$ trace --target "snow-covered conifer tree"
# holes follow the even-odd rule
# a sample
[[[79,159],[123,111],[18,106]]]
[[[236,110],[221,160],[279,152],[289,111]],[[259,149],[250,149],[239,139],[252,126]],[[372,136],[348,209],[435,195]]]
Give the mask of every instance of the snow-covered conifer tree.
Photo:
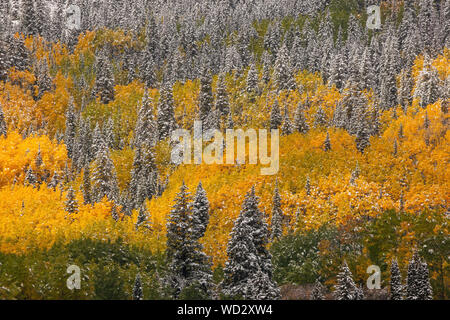
[[[321,282],[317,279],[314,285],[311,296],[311,300],[324,300],[324,293],[325,289]]]
[[[191,197],[184,182],[183,183],[179,192],[175,198],[173,208],[169,216],[167,226],[167,256],[169,263],[169,274],[167,280],[168,284],[172,289],[173,296],[177,297],[183,289],[195,284],[199,285],[206,295],[210,293],[212,276],[211,265],[208,257],[203,253],[201,245],[196,237],[199,233],[193,232],[193,222]]]
[[[323,146],[324,151],[330,151],[331,149],[331,144],[329,134],[327,131],[327,135],[325,140]]]
[[[222,284],[223,293],[227,296],[240,296],[246,298],[250,296],[254,296],[255,289],[248,286],[253,283],[252,280],[255,273],[260,272],[264,273],[267,277],[264,292],[259,292],[259,295],[269,295],[277,290],[276,284],[272,279],[272,269],[271,256],[266,247],[269,235],[267,226],[262,213],[258,207],[258,198],[256,197],[254,187],[252,187],[251,191],[246,194],[239,217],[236,219],[227,248],[228,260],[225,265],[225,278]]]
[[[65,124],[66,128],[65,132],[64,141],[67,149],[68,157],[72,158],[74,154],[75,139],[76,133],[76,126],[77,128],[76,119],[75,109],[72,97],[69,101],[69,105],[66,114],[66,119]]]
[[[307,133],[309,130],[309,126],[304,115],[303,107],[301,103],[300,103],[297,108],[295,113],[294,124],[293,124],[295,131],[302,133]]]
[[[96,64],[96,73],[95,90],[95,94],[99,96],[100,100],[103,104],[107,104],[113,100],[115,95],[114,86],[114,81],[111,64],[110,63],[104,52],[102,52],[97,59]]]
[[[219,111],[222,117],[228,115],[229,109],[229,107],[228,94],[226,90],[225,77],[223,74],[219,74],[218,81],[216,93],[215,109]]]
[[[358,292],[358,288],[355,283],[353,279],[352,274],[345,260],[341,268],[341,270],[337,277],[337,283],[334,294],[337,300],[359,300],[361,294]]]
[[[137,230],[140,228],[146,229],[150,230],[151,228],[150,215],[144,202],[140,207],[135,226],[136,231]]]
[[[162,86],[158,103],[157,122],[157,126],[158,130],[159,140],[163,140],[169,137],[174,129],[175,129],[174,106],[172,87],[172,85],[168,82],[162,85]]]
[[[403,298],[403,288],[400,270],[396,259],[393,259],[392,262],[390,271],[391,275],[390,280],[390,299],[393,300],[402,300]]]
[[[281,126],[282,122],[282,118],[281,113],[278,102],[279,101],[275,100],[272,106],[270,118],[270,129],[277,129]]]
[[[136,276],[133,289],[133,300],[143,300],[143,290],[141,281],[141,277],[139,273]]]
[[[0,106],[0,139],[2,136],[6,137],[7,135],[7,127],[5,117],[3,111],[1,103]]]
[[[277,184],[274,191],[272,207],[271,231],[271,237],[272,241],[278,239],[282,236],[283,232],[283,213],[281,207],[281,198],[279,193],[278,184],[277,182]]]
[[[75,193],[73,188],[71,187],[69,187],[66,198],[65,205],[65,211],[69,214],[74,214],[78,213],[78,203],[75,197]]]
[[[419,99],[420,105],[424,108],[428,105],[434,103],[439,99],[440,95],[441,82],[439,76],[438,72],[431,64],[429,60],[427,63],[426,61],[423,70],[419,74],[417,81],[416,87],[414,92],[413,97]]]
[[[207,124],[207,119],[211,112],[213,107],[213,99],[211,85],[211,81],[210,74],[209,70],[203,70],[200,80],[201,86],[200,85],[199,103],[199,107],[200,113],[199,117],[203,124]],[[204,129],[209,129],[208,127]]]
[[[99,141],[97,152],[93,164],[93,169],[91,178],[93,201],[98,202],[102,200],[106,196],[110,200],[118,200],[119,192],[117,178],[114,165],[112,161],[110,156],[110,152],[103,138],[102,137]]]
[[[206,231],[207,226],[209,222],[209,202],[207,198],[206,192],[203,188],[201,181],[197,187],[196,193],[194,199],[192,207],[192,225],[193,231],[192,231],[194,239],[199,239],[203,237]]]

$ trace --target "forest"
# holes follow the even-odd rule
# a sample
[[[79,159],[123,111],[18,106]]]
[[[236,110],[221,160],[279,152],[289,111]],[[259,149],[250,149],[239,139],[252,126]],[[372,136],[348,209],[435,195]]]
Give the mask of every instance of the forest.
[[[450,209],[449,124],[450,88],[450,0],[51,0],[0,0],[0,281],[0,300],[168,300],[215,299],[287,300],[447,300],[450,295],[450,249],[449,226]],[[272,175],[260,174],[267,165],[239,161],[218,163],[175,163],[170,159],[174,144],[172,135],[178,128],[194,134],[194,121],[201,121],[204,128],[224,133],[231,129],[267,129],[269,136],[279,132],[279,171]],[[368,28],[368,6],[380,8],[381,26]],[[373,267],[376,286],[369,287]]]

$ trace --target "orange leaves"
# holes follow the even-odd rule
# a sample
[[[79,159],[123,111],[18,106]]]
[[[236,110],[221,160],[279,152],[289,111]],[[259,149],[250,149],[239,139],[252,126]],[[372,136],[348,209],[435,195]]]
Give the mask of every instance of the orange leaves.
[[[158,243],[149,238],[147,233],[135,231],[136,213],[131,217],[126,217],[121,221],[116,222],[111,216],[112,204],[105,199],[94,205],[84,205],[81,193],[77,191],[76,196],[79,209],[78,213],[69,215],[64,210],[64,202],[66,198],[66,192],[54,191],[43,186],[39,189],[17,185],[13,187],[0,189],[0,251],[8,253],[23,253],[33,248],[49,248],[57,241],[69,242],[74,239],[85,238],[116,241],[119,237],[128,242],[141,247],[146,247],[152,250],[162,250]],[[157,223],[155,229],[159,229]]]
[[[43,97],[37,102],[36,115],[41,121],[45,121],[48,125],[48,130],[51,135],[55,134],[58,131],[63,132],[65,128],[65,113],[69,103],[70,95],[69,90],[72,88],[73,84],[70,78],[65,78],[59,71],[54,79],[55,89],[54,91],[44,93]]]
[[[443,54],[439,54],[437,58],[431,61],[431,65],[437,70],[442,81],[446,79],[450,74],[450,51],[448,48],[444,48]],[[416,81],[420,73],[423,69],[425,65],[425,60],[423,55],[418,55],[412,67],[412,75],[415,81]]]
[[[35,123],[37,121],[33,117],[36,112],[36,106],[30,91],[26,92],[20,87],[9,82],[4,83],[0,83],[0,102],[2,105],[5,116],[6,122],[9,128],[13,128],[24,129]],[[13,69],[12,75],[13,73],[15,78],[17,75]]]
[[[29,87],[35,83],[36,79],[36,77],[31,72],[27,71],[19,71],[14,68],[13,67],[9,74],[10,82],[20,84],[21,87],[25,88]]]
[[[83,175],[78,175],[73,184],[80,211],[68,219],[64,210],[65,192],[49,190],[44,184],[39,190],[22,186],[26,169],[30,166],[34,170],[62,171],[67,160],[65,145],[59,145],[46,136],[32,136],[24,140],[14,128],[21,130],[46,123],[49,137],[64,130],[66,108],[72,94],[78,109],[82,98],[89,95],[95,75],[92,71],[95,51],[106,43],[111,43],[115,50],[137,45],[128,34],[118,31],[102,30],[81,34],[73,55],[65,47],[55,43],[50,49],[39,39],[26,39],[26,46],[33,49],[38,60],[45,57],[52,62],[51,73],[54,77],[54,91],[45,93],[37,103],[33,99],[36,79],[32,73],[12,70],[10,76],[11,82],[0,83],[0,99],[10,131],[7,138],[0,138],[0,252],[23,252],[33,247],[49,248],[56,240],[62,239],[68,241],[82,237],[114,240],[120,237],[129,243],[163,251],[166,240],[166,219],[171,210],[172,202],[183,180],[193,194],[199,181],[203,184],[210,202],[210,222],[203,241],[207,255],[212,255],[215,265],[226,261],[226,247],[233,224],[240,211],[245,194],[253,184],[268,222],[271,217],[273,191],[278,178],[284,215],[289,217],[290,227],[294,227],[299,210],[302,229],[317,228],[328,222],[342,226],[355,219],[375,216],[387,209],[400,209],[400,195],[403,195],[403,210],[410,215],[428,208],[448,207],[450,185],[448,115],[443,113],[439,102],[421,109],[415,101],[405,115],[401,109],[385,111],[379,116],[382,126],[381,135],[370,139],[371,144],[362,155],[355,148],[355,138],[342,129],[328,128],[313,128],[314,114],[321,106],[329,121],[342,94],[333,87],[329,88],[317,73],[299,72],[295,78],[300,90],[275,91],[270,82],[261,86],[261,95],[254,99],[245,92],[245,75],[226,75],[227,90],[236,128],[262,129],[268,126],[272,104],[277,100],[283,113],[286,107],[292,122],[299,103],[310,102],[303,112],[312,130],[305,134],[295,133],[280,138],[280,172],[275,176],[260,176],[261,165],[187,165],[173,166],[170,161],[171,146],[167,141],[159,142],[155,148],[156,163],[161,177],[170,176],[169,184],[163,195],[146,202],[151,216],[152,232],[135,231],[136,213],[116,223],[111,217],[112,204],[105,199],[93,206],[84,205],[80,187]],[[114,123],[114,130],[126,143],[131,141],[139,107],[145,88],[144,84],[136,80],[126,85],[115,85],[115,100],[107,104],[91,101],[84,107],[82,116],[102,125],[111,117]],[[175,115],[179,127],[190,129],[198,111],[199,80],[174,84],[173,91]],[[125,189],[129,181],[134,152],[126,146],[111,152],[121,190]],[[442,77],[448,76],[449,54],[448,50],[432,62]],[[155,116],[159,93],[157,89],[147,89]],[[423,67],[423,57],[418,57],[411,73],[415,79]],[[372,113],[375,99],[372,91],[365,91],[368,101],[367,110]],[[401,225],[408,242],[414,238],[409,225]],[[322,147],[328,132],[332,149],[326,153]],[[350,179],[357,162],[361,172],[351,185]],[[35,159],[40,146],[43,164],[37,169]],[[82,78],[87,81],[82,93],[75,83]],[[326,253],[330,244],[322,241],[319,251]],[[308,177],[310,182],[309,192],[304,188]],[[217,83],[214,79],[213,88],[216,93]]]
[[[36,80],[34,75],[27,71],[21,72],[17,71],[13,68],[10,73],[11,81],[4,84],[0,84],[0,103],[2,103],[7,122],[12,129],[24,130],[30,127],[39,128],[46,122],[48,131],[52,135],[59,131],[64,131],[65,112],[69,99],[69,91],[72,87],[72,82],[70,78],[65,78],[59,71],[54,80],[55,90],[51,92],[46,92],[40,100],[35,102],[33,98],[36,89],[34,85]]]
[[[48,170],[49,172],[62,171],[67,160],[66,155],[66,149],[64,145],[58,145],[55,141],[51,141],[47,136],[32,136],[23,140],[21,135],[14,131],[10,131],[6,139],[4,137],[0,138],[0,188],[12,184],[15,178],[17,184],[22,184],[24,181],[26,168],[30,167],[38,173],[44,170]],[[35,161],[39,149],[40,148],[43,164],[37,169]]]
[[[197,81],[187,80],[184,84],[176,83],[173,89],[173,94],[175,106],[175,113],[177,122],[182,125],[183,128],[190,128],[192,125],[194,120],[196,120],[195,116],[198,111],[197,99],[200,88],[199,82]]]
[[[61,194],[43,186],[39,190],[35,188],[22,186],[16,186],[13,188],[4,188],[0,190],[0,215],[1,233],[0,250],[3,252],[9,252],[20,253],[34,247],[43,248],[50,248],[57,239],[73,239],[79,237],[88,230],[92,230],[92,225],[99,220],[106,220],[110,211],[110,207],[101,202],[93,208],[84,205],[80,205],[79,213],[73,215],[68,219],[64,207],[65,194]],[[81,195],[77,194],[77,202],[82,203]]]

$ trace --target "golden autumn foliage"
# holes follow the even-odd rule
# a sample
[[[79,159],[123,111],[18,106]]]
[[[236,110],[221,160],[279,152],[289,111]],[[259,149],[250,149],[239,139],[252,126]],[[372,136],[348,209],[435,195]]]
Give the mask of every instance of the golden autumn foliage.
[[[303,227],[316,228],[325,222],[333,221],[338,224],[345,223],[346,219],[362,216],[375,216],[385,210],[399,207],[402,177],[406,176],[407,185],[404,196],[405,206],[404,210],[413,214],[425,208],[444,208],[449,199],[449,170],[445,160],[447,156],[448,134],[442,136],[442,113],[438,103],[414,114],[401,116],[378,138],[373,138],[367,153],[361,154],[356,150],[353,137],[342,130],[329,130],[332,152],[323,151],[322,146],[326,133],[314,130],[305,135],[295,134],[282,138],[280,142],[280,171],[277,175],[282,193],[282,210],[290,217],[291,227],[295,228],[297,208],[301,208]],[[208,194],[211,207],[211,219],[204,241],[207,253],[214,257],[216,263],[224,263],[226,246],[234,219],[238,216],[245,192],[254,184],[261,201],[260,207],[269,219],[275,176],[259,176],[259,165],[226,166],[216,165],[181,165],[172,173],[169,185],[164,194],[148,203],[153,229],[151,233],[144,237],[136,236],[131,222],[121,222],[108,224],[109,231],[104,233],[92,227],[104,237],[110,239],[119,236],[153,248],[163,248],[165,244],[165,225],[171,206],[182,180],[186,181],[189,189],[192,193],[200,180]],[[1,204],[9,210],[1,210],[4,221],[10,221],[8,231],[3,233],[3,250],[18,251],[25,250],[33,241],[33,236],[28,236],[21,244],[20,235],[24,229],[13,225],[24,223],[30,228],[30,223],[24,217],[32,213],[37,203],[52,202],[45,210],[47,215],[55,215],[59,218],[51,219],[47,216],[38,219],[40,224],[39,231],[44,226],[57,230],[62,229],[65,238],[78,237],[91,224],[104,224],[109,220],[111,204],[105,202],[94,207],[81,206],[76,224],[68,223],[64,218],[64,198],[59,191],[54,192],[44,187],[38,190],[27,187],[30,192],[24,192],[23,187],[7,185],[18,175],[17,181],[23,181],[23,167],[33,163],[39,143],[45,165],[61,170],[65,160],[65,148],[61,145],[58,152],[53,151],[51,142],[45,137],[22,139],[17,133],[11,133],[7,140],[9,145],[16,143],[17,147],[2,150],[0,180],[3,184]],[[113,159],[119,160],[125,156],[127,160],[117,162],[119,180],[127,180],[130,168],[120,169],[126,162],[132,162],[132,155],[127,151],[121,151],[122,156],[113,154]],[[426,112],[431,122],[428,130],[431,138],[438,140],[436,145],[426,145],[422,131],[423,116]],[[397,155],[393,157],[393,143],[400,123],[404,123],[404,139],[399,141]],[[48,241],[44,247],[48,247],[61,233],[50,232],[44,237],[39,236],[34,244],[39,246],[43,238]],[[355,184],[350,184],[351,173],[358,162],[361,173]],[[305,185],[308,176],[311,183],[311,193],[307,195]],[[18,166],[15,170],[7,169],[14,163]],[[22,195],[26,193],[34,195],[26,199]],[[37,237],[41,232],[29,232]],[[79,203],[83,203],[82,197],[78,195]],[[22,211],[22,200],[26,209]],[[17,239],[15,243],[6,239]],[[39,216],[33,214],[35,220]]]
[[[39,189],[26,186],[15,186],[0,190],[0,220],[1,224],[0,231],[1,238],[0,245],[0,251],[7,253],[23,253],[35,248],[48,249],[57,241],[69,242],[74,239],[89,238],[100,240],[110,240],[114,241],[121,236],[125,241],[147,247],[155,251],[159,249],[156,242],[147,241],[148,237],[147,230],[135,230],[135,218],[126,218],[119,222],[115,222],[111,216],[112,204],[105,199],[101,202],[94,205],[83,205],[82,195],[78,192],[76,198],[79,204],[79,212],[69,215],[64,209],[64,204],[66,193],[59,190],[55,191],[44,186]]]
[[[105,199],[93,206],[84,204],[80,188],[82,181],[81,174],[73,182],[80,211],[68,218],[64,207],[66,190],[54,190],[44,184],[37,188],[23,185],[26,169],[62,172],[67,162],[66,147],[53,139],[56,133],[64,131],[66,111],[70,96],[74,96],[76,108],[81,109],[81,95],[75,91],[74,79],[86,70],[79,69],[81,58],[89,65],[93,64],[94,51],[108,41],[112,41],[119,51],[130,45],[140,46],[130,36],[117,31],[104,31],[99,33],[89,32],[81,35],[73,53],[69,54],[66,48],[56,44],[47,49],[38,41],[26,40],[26,47],[33,48],[37,59],[52,56],[54,90],[45,93],[39,101],[34,101],[32,91],[36,80],[31,72],[10,72],[11,82],[0,83],[0,100],[9,129],[7,138],[0,137],[0,252],[22,253],[32,248],[49,248],[58,240],[68,241],[85,237],[114,240],[120,237],[129,243],[156,251],[164,250],[166,220],[181,183],[185,181],[192,194],[201,180],[210,202],[210,222],[205,236],[202,240],[206,253],[212,257],[216,265],[226,261],[226,247],[234,221],[239,214],[245,194],[254,184],[260,200],[260,207],[269,221],[276,178],[281,190],[283,212],[289,217],[289,228],[296,229],[298,220],[305,229],[317,228],[326,222],[342,225],[351,219],[362,217],[374,217],[388,209],[403,210],[412,215],[426,208],[445,210],[448,206],[450,188],[448,115],[443,112],[439,101],[422,109],[414,102],[405,115],[401,109],[384,111],[381,117],[382,135],[370,139],[370,145],[363,154],[357,151],[354,137],[341,129],[312,129],[306,134],[295,133],[280,138],[280,170],[276,176],[260,176],[261,165],[183,165],[173,168],[168,162],[169,147],[166,140],[156,146],[156,160],[163,177],[170,173],[169,183],[163,195],[146,203],[151,216],[152,230],[135,230],[136,215],[116,222],[111,218],[112,203]],[[296,81],[304,90],[277,93],[267,89],[252,102],[244,93],[245,75],[238,77],[227,75],[226,81],[236,127],[268,128],[270,109],[275,99],[293,115],[300,101],[310,100],[311,107],[304,112],[307,120],[312,127],[314,115],[319,107],[323,108],[327,117],[331,119],[337,103],[343,96],[336,88],[326,86],[319,75],[305,72],[298,73]],[[145,86],[136,80],[128,84],[115,85],[115,100],[103,105],[96,99],[86,105],[82,115],[103,124],[110,116],[121,138],[130,143],[137,116],[139,104],[144,94]],[[180,127],[190,128],[198,110],[199,80],[174,84],[175,117]],[[124,189],[129,181],[134,153],[130,148],[112,151],[120,188]],[[449,75],[449,50],[432,62],[443,78]],[[33,135],[23,139],[18,132],[32,125],[37,128],[44,123],[48,123],[47,134]],[[155,115],[159,94],[158,89],[148,89]],[[417,59],[412,71],[414,79],[423,67],[423,57]],[[328,131],[332,151],[325,152],[322,147]],[[44,163],[37,169],[35,161],[39,149]],[[352,173],[358,165],[360,174],[351,184]],[[365,92],[370,106],[372,92]],[[217,79],[215,75],[212,88],[215,92]],[[308,177],[310,182],[309,193],[305,187]],[[400,126],[404,132],[399,135]]]
[[[0,137],[0,188],[5,187],[7,190],[13,183],[20,184],[24,183],[26,170],[30,168],[37,173],[41,173],[46,170],[51,174],[54,172],[62,172],[67,160],[67,153],[65,145],[57,143],[49,139],[46,135],[32,136],[23,139],[21,135],[15,131],[10,131],[7,137]],[[36,159],[40,149],[42,164],[37,168]]]

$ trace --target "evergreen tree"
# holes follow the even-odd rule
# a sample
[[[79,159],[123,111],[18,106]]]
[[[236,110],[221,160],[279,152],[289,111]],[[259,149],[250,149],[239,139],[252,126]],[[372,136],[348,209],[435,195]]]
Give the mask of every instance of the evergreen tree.
[[[314,117],[315,119],[314,126],[317,127],[317,128],[326,126],[328,121],[327,122],[327,117],[322,107],[319,107],[319,108]]]
[[[212,94],[210,74],[208,70],[203,70],[200,80],[200,83],[199,106],[200,113],[199,117],[204,125],[207,123],[207,119],[210,114],[212,110],[213,104],[213,98]],[[210,128],[205,128],[208,129]]]
[[[390,299],[393,300],[402,300],[403,298],[403,288],[400,270],[396,259],[393,259],[392,261],[390,274],[391,272],[390,285]]]
[[[414,98],[419,99],[420,105],[424,108],[428,105],[434,103],[439,99],[440,95],[440,91],[441,85],[439,75],[437,70],[431,64],[429,60],[425,62],[424,69],[420,72],[418,77],[416,87],[414,93]]]
[[[6,44],[4,44],[0,39],[0,81],[6,81],[7,79],[9,67],[9,62],[10,62],[7,54],[8,52]]]
[[[277,182],[274,192],[272,210],[271,231],[271,237],[272,241],[278,239],[282,236],[283,230],[283,213],[281,207],[281,198],[279,193],[278,184]]]
[[[280,39],[281,37],[278,23],[274,20],[269,26],[264,38],[264,48],[268,51],[274,56],[277,54],[279,47]]]
[[[89,118],[84,121],[81,117],[80,120],[78,139],[77,143],[79,148],[78,152],[80,153],[79,158],[79,162],[77,165],[80,169],[87,164],[92,161],[94,155],[92,151],[92,146],[93,142],[92,139],[92,135],[90,127],[90,122]]]
[[[413,86],[413,82],[409,71],[407,70],[403,70],[400,75],[400,84],[398,89],[397,100],[398,98],[398,103],[402,108],[403,109],[405,114],[409,105],[412,103],[412,99],[411,92]]]
[[[35,158],[35,166],[36,170],[39,170],[40,168],[43,164],[42,154],[41,152],[40,143],[38,146],[38,151]]]
[[[397,139],[394,140],[393,151],[393,156],[396,157],[398,152],[398,146]]]
[[[163,140],[169,137],[175,128],[174,107],[172,88],[171,83],[165,83],[161,89],[160,98],[158,102],[157,128],[158,130],[159,140]]]
[[[419,267],[421,262],[417,252],[415,252],[411,260],[409,261],[407,274],[406,293],[406,297],[404,297],[408,300],[418,300],[419,298],[420,285],[419,282]]]
[[[141,277],[139,273],[136,276],[134,285],[133,290],[133,300],[143,300],[143,290],[141,281]]]
[[[352,275],[345,260],[340,272],[337,277],[337,283],[334,294],[337,300],[360,300],[360,293],[358,288],[354,282]]]
[[[91,147],[92,159],[94,159],[101,145],[105,139],[101,130],[98,122],[97,122],[92,134],[92,143]]]
[[[131,178],[129,186],[129,191],[131,195],[137,195],[138,189],[138,185],[140,181],[142,175],[141,173],[143,169],[142,154],[142,147],[138,146],[135,150],[131,173]],[[133,204],[133,208],[137,208],[137,205]]]
[[[136,123],[136,127],[134,133],[134,140],[133,142],[134,146],[139,146],[145,144],[149,146],[153,146],[156,142],[156,136],[155,138],[156,128],[156,123],[153,114],[153,110],[151,98],[148,96],[148,92],[146,91],[139,110],[138,114],[138,118]]]
[[[227,296],[234,297],[238,296],[242,297],[246,297],[248,288],[247,284],[252,275],[258,272],[259,268],[259,261],[252,237],[252,231],[251,227],[245,220],[241,213],[235,223],[231,233],[231,238],[228,243],[227,250],[228,261],[226,263],[224,271],[225,273],[225,278],[222,284],[223,288],[223,293]]]
[[[408,268],[406,290],[406,300],[432,300],[432,289],[429,280],[429,276],[428,267],[426,263],[419,256],[416,251],[409,263]]]
[[[264,84],[266,84],[270,81],[271,75],[271,59],[270,54],[266,51],[264,51],[262,57],[263,69],[262,80]]]
[[[321,282],[317,279],[315,283],[312,291],[311,300],[324,300],[324,293],[325,289]]]
[[[361,125],[358,130],[356,136],[356,146],[359,152],[363,153],[366,148],[370,145],[370,132],[368,128],[365,125]]]
[[[229,111],[229,106],[228,95],[226,89],[225,79],[223,74],[219,74],[216,95],[215,109],[219,111],[221,116],[225,116],[228,115]]]
[[[422,45],[427,48],[430,48],[432,43],[433,26],[432,25],[434,5],[432,0],[419,0],[419,7],[420,9],[418,15],[418,21]]]
[[[116,140],[116,136],[114,128],[114,122],[111,116],[103,127],[103,136],[108,147],[109,148],[114,149],[117,145]]]
[[[272,279],[272,268],[271,257],[266,247],[268,240],[268,227],[264,220],[262,212],[258,208],[258,199],[255,194],[254,188],[246,195],[239,217],[235,222],[227,248],[228,261],[226,263],[224,271],[225,277],[222,284],[223,292],[226,296],[240,296],[246,298],[252,297],[255,291],[253,278],[256,273],[261,272],[266,275],[264,292],[260,291],[258,294],[262,296],[269,296],[279,291]]]
[[[106,196],[110,200],[118,200],[119,192],[117,179],[114,165],[111,159],[109,150],[103,138],[101,138],[99,142],[98,148],[93,164],[93,170],[91,179],[93,200],[95,202],[99,202]]]
[[[147,87],[152,88],[154,87],[156,83],[155,64],[154,58],[150,48],[148,45],[144,51],[144,52],[141,64],[141,77]]]
[[[277,129],[281,126],[282,122],[282,118],[281,113],[278,102],[276,99],[272,106],[270,118],[270,129]]]
[[[247,286],[247,290],[245,296],[247,299],[256,300],[276,300],[280,299],[280,290],[269,277],[267,274],[263,272],[259,269],[256,273],[252,274],[248,281]]]
[[[288,110],[286,105],[285,107],[283,124],[281,130],[282,135],[289,135],[293,133],[293,125],[290,120]]]
[[[330,85],[334,84],[335,85],[337,89],[341,89],[344,87],[344,83],[346,78],[346,71],[344,63],[342,54],[338,52],[333,57],[330,63],[330,72],[329,83]]]
[[[5,117],[3,111],[1,103],[0,106],[0,139],[3,135],[6,139],[7,133],[7,127]]]
[[[294,124],[294,129],[298,132],[303,133],[307,133],[309,130],[309,126],[307,123],[305,116],[304,117],[303,106],[300,104],[299,104],[296,111],[295,115]]]
[[[78,213],[78,203],[75,197],[75,193],[72,187],[69,187],[66,198],[65,205],[65,211],[69,214],[74,214]]]
[[[419,292],[419,300],[432,300],[433,298],[432,288],[430,283],[428,266],[426,262],[422,261],[418,269],[418,280],[420,289]]]
[[[107,104],[113,100],[115,95],[114,86],[114,80],[111,66],[105,53],[103,51],[97,59],[96,64],[96,73],[95,90],[95,94],[99,96],[100,100],[103,104]]]
[[[44,93],[51,90],[53,86],[51,77],[49,72],[47,60],[44,58],[39,64],[37,71],[37,77],[36,75],[37,80],[36,82],[38,87],[38,91],[37,100],[41,99]]]
[[[331,150],[331,144],[329,134],[327,131],[327,135],[323,145],[324,152],[325,150],[326,152]]]
[[[117,207],[115,203],[113,203],[111,211],[111,217],[117,222],[119,219],[119,215]]]
[[[66,114],[65,128],[66,126],[64,140],[67,150],[68,156],[69,158],[73,158],[74,152],[75,140],[77,123],[76,125],[76,115],[72,97],[69,101],[69,105]]]
[[[58,186],[59,182],[59,176],[57,172],[55,171],[48,185],[48,188],[52,188],[54,192],[55,190],[56,192],[56,187]]]
[[[141,227],[142,227],[149,230],[151,229],[150,219],[150,215],[146,207],[145,203],[143,203],[140,208],[135,226],[136,231],[137,230]]]
[[[360,175],[360,172],[359,163],[357,162],[354,170],[352,171],[350,180],[350,184],[354,185],[356,181],[356,179],[358,179]]]
[[[292,89],[293,83],[293,79],[291,74],[291,70],[289,58],[289,54],[285,44],[283,45],[278,53],[274,68],[274,81],[275,85],[278,90]]]
[[[255,93],[257,92],[258,84],[258,74],[255,65],[252,63],[248,71],[246,82],[246,91],[249,93]]]
[[[210,292],[212,274],[209,259],[202,251],[202,247],[196,238],[197,234],[193,230],[193,219],[191,198],[183,181],[180,191],[175,198],[173,208],[169,216],[167,226],[167,256],[169,263],[169,269],[168,284],[172,289],[174,298],[178,296],[182,290],[194,284],[198,284],[206,294]]]
[[[306,181],[305,186],[306,194],[308,197],[311,193],[311,188],[310,179],[308,175]]]
[[[376,81],[375,80],[376,72],[374,69],[372,57],[373,55],[371,51],[372,48],[369,46],[364,49],[360,65],[358,79],[360,80],[358,89],[361,90],[366,89],[370,89],[375,90]]]
[[[133,162],[133,167],[131,173],[131,179],[129,187],[129,193],[134,196],[131,202],[132,208],[139,208],[146,199],[150,199],[158,194],[157,185],[158,175],[153,150],[145,144],[141,144],[136,150]]]
[[[445,1],[446,2],[442,1],[441,14],[441,25],[443,26],[442,30],[442,34],[444,38],[443,40],[443,44],[446,48],[450,47],[450,2],[449,0],[445,0]]]
[[[22,3],[22,24],[23,32],[27,35],[36,35],[39,33],[38,26],[38,22],[36,9],[34,3],[36,2],[32,0],[23,0]]]
[[[84,200],[84,204],[91,204],[93,203],[92,198],[91,185],[90,170],[89,163],[86,163],[85,167],[84,165],[83,180],[83,185],[82,189]]]
[[[135,80],[137,76],[136,71],[136,55],[134,50],[132,49],[126,48],[123,57],[123,67],[122,65],[123,70],[127,72],[126,84],[128,84]]]
[[[387,48],[385,56],[383,58],[384,64],[382,70],[380,74],[381,82],[381,91],[380,95],[382,107],[386,110],[390,108],[395,106],[397,102],[397,92],[396,77],[398,65],[396,60],[399,56],[398,52],[395,48],[395,44],[391,44],[396,40],[391,39],[390,47]]]
[[[202,186],[201,181],[197,187],[196,193],[194,199],[192,209],[192,221],[193,231],[192,231],[194,239],[199,239],[203,237],[206,231],[207,226],[209,222],[209,202],[205,191]]]
[[[364,300],[364,291],[362,285],[360,284],[361,285],[357,288],[356,295],[356,300]]]
[[[226,129],[233,129],[234,127],[233,117],[232,114],[231,109],[230,112],[228,114],[226,126]]]
[[[187,279],[189,278],[191,257],[190,256],[194,250],[194,244],[192,240],[189,236],[189,229],[191,225],[190,220],[191,212],[190,195],[187,191],[187,188],[183,182],[180,191],[175,198],[173,208],[169,216],[167,227],[167,250],[166,250],[169,263],[169,267],[170,277],[169,281],[174,293],[176,297],[186,285]]]
[[[29,185],[33,186],[34,189],[38,183],[37,178],[34,172],[30,166],[27,170],[25,176],[25,185]]]
[[[21,36],[20,38],[12,37],[11,39],[12,43],[11,45],[13,54],[12,55],[11,60],[10,67],[15,67],[19,71],[23,71],[27,70],[30,66],[31,61],[30,60],[30,52],[26,47],[23,39]]]
[[[399,40],[402,48],[406,46],[409,31],[413,28],[416,23],[416,15],[414,6],[413,1],[405,1],[404,4],[404,9],[403,14],[402,21],[399,28]]]

